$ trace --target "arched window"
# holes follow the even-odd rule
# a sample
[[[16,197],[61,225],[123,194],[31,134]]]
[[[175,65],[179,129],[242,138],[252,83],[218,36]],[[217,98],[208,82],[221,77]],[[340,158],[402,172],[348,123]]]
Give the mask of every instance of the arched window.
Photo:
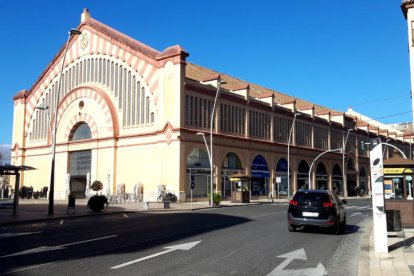
[[[78,124],[73,128],[69,137],[69,141],[73,141],[90,139],[92,138],[91,131],[89,127],[86,123],[82,122]]]

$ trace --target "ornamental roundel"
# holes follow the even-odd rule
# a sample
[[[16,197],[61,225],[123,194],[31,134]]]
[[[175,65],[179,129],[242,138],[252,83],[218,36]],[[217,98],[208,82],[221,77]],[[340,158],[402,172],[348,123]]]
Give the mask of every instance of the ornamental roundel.
[[[89,41],[88,34],[86,33],[82,33],[80,42],[80,46],[82,50],[85,50],[88,45]]]

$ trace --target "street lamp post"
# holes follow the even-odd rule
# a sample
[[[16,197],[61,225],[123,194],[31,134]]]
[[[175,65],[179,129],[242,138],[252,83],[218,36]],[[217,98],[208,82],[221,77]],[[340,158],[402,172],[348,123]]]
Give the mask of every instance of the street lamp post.
[[[338,149],[327,150],[318,155],[312,162],[310,167],[309,169],[308,178],[309,186],[308,184],[309,189],[311,189],[313,185],[310,183],[312,183],[311,178],[312,180],[311,175],[312,169],[316,161],[323,155],[331,152],[339,151],[342,149],[340,148]],[[315,185],[316,187],[316,184]]]
[[[210,149],[209,151],[208,147],[204,134],[205,133],[199,132],[196,134],[202,136],[206,146],[209,157],[211,174],[210,181],[210,203],[212,207],[214,205],[214,201],[213,180],[214,173],[213,172],[214,165],[213,164],[213,124],[215,116],[215,108],[218,96],[220,91],[220,87],[222,84],[226,84],[226,82],[222,80],[218,81],[216,93],[211,113],[210,124]]]
[[[287,186],[287,193],[288,201],[290,198],[290,164],[289,166],[290,159],[290,145],[293,129],[297,115],[300,115],[296,112],[295,112],[291,127],[289,133],[288,139],[287,156],[287,181],[288,179]]]
[[[346,138],[343,144],[342,150],[343,168],[343,180],[342,180],[344,187],[343,186],[344,196],[347,188],[346,186],[345,188],[346,183],[345,182],[345,153],[348,137],[350,132],[354,130],[352,129],[348,129],[347,132]]]
[[[386,147],[389,141],[391,141],[391,139],[387,139],[385,143],[382,144],[384,145],[383,152],[383,158],[385,158],[385,155]],[[388,152],[387,154],[387,159],[388,157]]]
[[[65,61],[68,49],[69,42],[71,37],[76,35],[80,35],[82,33],[76,29],[71,29],[68,34],[68,38],[65,47],[64,55],[63,56],[60,74],[55,104],[54,109],[54,119],[52,135],[52,151],[51,172],[49,198],[48,214],[53,216],[54,210],[54,189],[55,167],[56,144],[57,123],[57,116],[58,112],[57,111],[59,103],[60,91],[61,89],[62,77],[65,64]]]
[[[209,160],[210,168],[211,172],[212,170],[212,161],[210,151],[206,140],[205,135],[203,132],[199,132],[195,134],[198,135],[202,136],[203,140],[205,144]],[[211,176],[212,178],[212,173]]]

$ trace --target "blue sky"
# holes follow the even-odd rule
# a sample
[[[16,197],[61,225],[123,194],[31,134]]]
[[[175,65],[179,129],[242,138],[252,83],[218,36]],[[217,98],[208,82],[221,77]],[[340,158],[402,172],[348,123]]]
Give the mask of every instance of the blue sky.
[[[294,1],[278,0],[176,0],[129,1],[117,0],[62,0],[58,1],[34,0],[1,0],[0,21],[2,32],[0,47],[2,68],[0,76],[0,115],[1,119],[0,144],[12,144],[13,96],[20,90],[30,88],[66,41],[68,30],[79,25],[82,8],[89,8],[92,17],[160,51],[172,45],[180,44],[190,55],[188,61],[315,103],[340,111],[345,111],[348,107],[384,123],[412,122],[410,88],[407,25],[400,8],[401,0],[372,1],[356,0],[298,0]]]

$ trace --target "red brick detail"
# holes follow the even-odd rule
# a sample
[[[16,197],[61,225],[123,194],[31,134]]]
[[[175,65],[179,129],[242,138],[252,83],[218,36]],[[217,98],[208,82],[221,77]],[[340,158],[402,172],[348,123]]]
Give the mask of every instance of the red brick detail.
[[[72,131],[73,131],[75,126],[81,122],[88,124],[89,128],[90,128],[92,137],[93,139],[97,138],[98,133],[98,129],[93,117],[88,114],[86,114],[82,113],[81,115],[77,114],[71,119],[67,127],[66,128],[64,136],[65,140],[69,140],[70,135]]]
[[[146,69],[148,65],[146,62],[145,62],[143,67],[141,69],[139,73],[142,77],[143,76]]]

